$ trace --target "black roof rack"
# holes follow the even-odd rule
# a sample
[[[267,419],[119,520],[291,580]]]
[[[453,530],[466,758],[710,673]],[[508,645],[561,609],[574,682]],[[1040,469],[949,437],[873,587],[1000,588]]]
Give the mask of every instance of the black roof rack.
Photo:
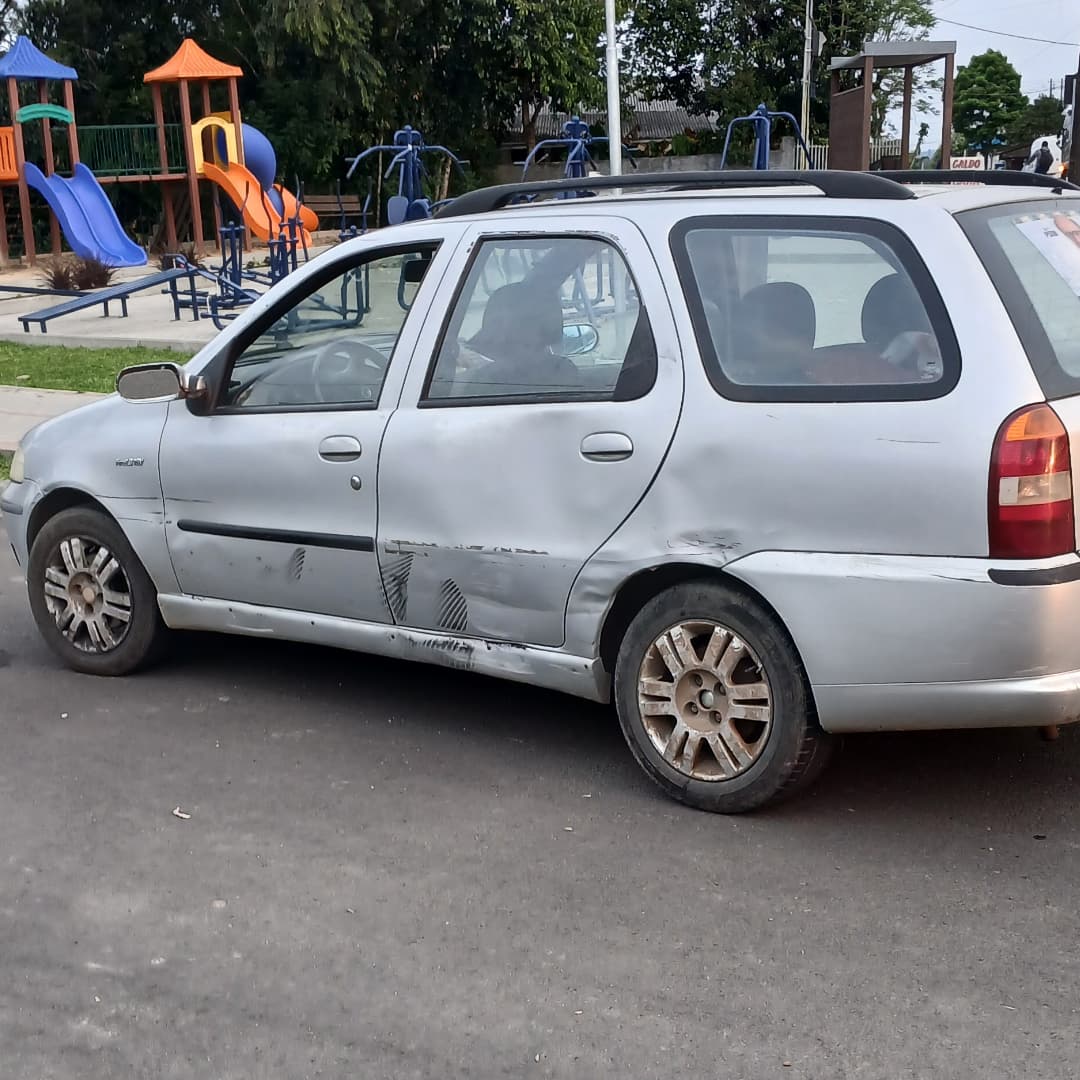
[[[915,197],[911,191],[885,174],[834,170],[725,170],[727,171],[642,172],[614,177],[608,176],[516,183],[488,187],[463,194],[439,210],[437,216],[448,217],[478,214],[502,208],[516,201],[568,192],[595,192],[613,189],[625,190],[655,188],[677,191],[729,188],[797,186],[817,188],[828,198],[909,199]]]
[[[1033,187],[1052,189],[1080,191],[1080,186],[1065,180],[1042,174],[1028,173],[1011,170],[954,170],[880,170],[873,174],[904,184],[980,184],[988,186]]]

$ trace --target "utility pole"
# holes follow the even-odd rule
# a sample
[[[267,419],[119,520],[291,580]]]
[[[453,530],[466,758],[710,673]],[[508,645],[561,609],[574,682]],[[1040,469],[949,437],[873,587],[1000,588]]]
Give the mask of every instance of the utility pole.
[[[802,79],[802,93],[800,123],[803,140],[809,145],[810,102],[811,80],[813,53],[813,0],[806,0],[804,27],[804,45]],[[803,159],[803,168],[810,168],[811,164],[800,148],[800,155]]]
[[[1072,81],[1072,106],[1070,150],[1070,156],[1068,170],[1068,179],[1075,184],[1080,176],[1080,62],[1078,62],[1078,73]]]
[[[616,23],[615,0],[605,0],[606,40],[607,119],[610,175],[617,176],[622,174],[621,118]]]

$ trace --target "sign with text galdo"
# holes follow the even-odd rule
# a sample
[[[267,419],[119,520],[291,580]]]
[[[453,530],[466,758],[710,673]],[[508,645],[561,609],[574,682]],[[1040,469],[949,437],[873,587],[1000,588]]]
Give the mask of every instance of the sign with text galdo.
[[[981,155],[950,157],[950,169],[957,170],[985,170],[985,162]]]

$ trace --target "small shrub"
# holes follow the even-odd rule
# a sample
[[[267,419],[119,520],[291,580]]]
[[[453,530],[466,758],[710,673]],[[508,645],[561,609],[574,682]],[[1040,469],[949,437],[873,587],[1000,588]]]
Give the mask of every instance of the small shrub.
[[[94,258],[78,260],[74,267],[73,276],[75,287],[81,290],[85,290],[106,287],[111,283],[116,272],[116,268]]]
[[[194,244],[181,245],[179,250],[175,252],[162,251],[158,256],[158,265],[161,270],[173,269],[177,264],[177,256],[181,257],[187,264],[196,268],[202,268],[204,264],[203,260],[196,252]]]
[[[42,264],[39,270],[39,278],[46,287],[59,290],[71,290],[77,287],[74,282],[74,274],[75,268],[73,260],[67,257],[56,257]]]

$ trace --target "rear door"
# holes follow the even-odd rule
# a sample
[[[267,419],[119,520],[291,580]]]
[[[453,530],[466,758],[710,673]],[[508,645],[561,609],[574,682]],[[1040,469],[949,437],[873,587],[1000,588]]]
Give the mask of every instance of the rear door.
[[[446,322],[424,326],[399,407],[388,423],[380,461],[378,551],[385,589],[394,618],[405,625],[464,635],[556,646],[564,640],[564,616],[570,588],[585,562],[619,527],[648,489],[672,440],[682,401],[682,365],[674,321],[655,261],[639,229],[625,219],[574,217],[572,231],[552,220],[513,218],[475,226],[460,246],[446,284],[459,280]]]

